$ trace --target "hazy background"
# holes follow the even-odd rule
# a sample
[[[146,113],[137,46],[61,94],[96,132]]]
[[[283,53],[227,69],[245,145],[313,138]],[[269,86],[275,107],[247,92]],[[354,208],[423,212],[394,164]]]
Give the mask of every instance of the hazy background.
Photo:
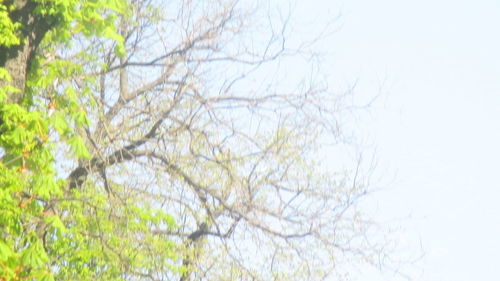
[[[294,14],[311,23],[310,27],[340,15],[335,24],[337,31],[319,45],[328,55],[327,68],[330,72],[332,88],[346,88],[356,82],[355,92],[360,102],[379,94],[379,98],[351,124],[366,144],[376,149],[378,163],[376,173],[385,190],[376,194],[377,218],[394,222],[400,218],[406,234],[400,237],[400,242],[408,253],[422,251],[425,256],[408,271],[413,280],[430,281],[450,281],[495,280],[500,274],[498,255],[500,251],[500,216],[498,170],[500,135],[500,5],[498,0],[455,1],[351,0],[315,0],[311,1],[296,1]],[[387,272],[382,275],[375,271],[360,269],[358,280],[374,281],[405,280],[400,276]]]

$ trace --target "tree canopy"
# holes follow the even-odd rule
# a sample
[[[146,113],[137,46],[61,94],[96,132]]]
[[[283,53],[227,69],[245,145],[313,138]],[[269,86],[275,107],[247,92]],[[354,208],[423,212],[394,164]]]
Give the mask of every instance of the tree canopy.
[[[323,142],[341,143],[338,119],[343,98],[311,79],[295,80],[286,76],[311,77],[307,70],[296,69],[290,75],[282,69],[288,59],[307,55],[304,49],[289,47],[287,18],[259,17],[260,4],[228,0],[209,1],[99,0],[1,0],[0,9],[0,280],[318,280],[339,275],[342,261],[372,261],[381,251],[364,235],[367,225],[355,208],[357,200],[366,193],[367,186],[357,171],[326,171],[318,157]]]

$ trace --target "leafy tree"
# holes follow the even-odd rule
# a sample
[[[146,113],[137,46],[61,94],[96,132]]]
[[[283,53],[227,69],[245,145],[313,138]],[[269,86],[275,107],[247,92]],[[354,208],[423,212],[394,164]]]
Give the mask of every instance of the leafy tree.
[[[279,22],[275,17],[259,17],[260,4],[228,0],[208,1],[173,1],[135,0],[125,3],[116,0],[100,1],[66,0],[17,0],[1,2],[0,11],[1,122],[0,205],[0,276],[6,280],[34,279],[51,280],[314,280],[339,275],[341,261],[362,260],[369,261],[381,251],[364,236],[367,225],[355,210],[356,201],[366,193],[366,186],[357,173],[327,171],[318,157],[322,141],[341,142],[337,116],[341,113],[342,97],[310,81],[286,79],[285,75],[310,74],[302,69],[280,75],[288,60],[307,54],[306,49],[289,47],[285,40],[289,33],[286,18]]]
[[[119,15],[125,17],[126,3],[118,1],[90,1],[68,0],[53,1],[37,0],[0,1],[0,143],[2,160],[0,166],[0,280],[123,280],[128,272],[142,273],[146,268],[175,271],[175,244],[168,239],[149,234],[148,229],[152,224],[164,229],[175,229],[175,224],[171,216],[147,204],[137,204],[128,200],[115,205],[111,199],[97,192],[90,186],[84,190],[70,190],[54,166],[56,153],[62,145],[66,144],[78,159],[91,159],[78,130],[90,124],[85,109],[92,101],[93,76],[82,78],[83,87],[73,84],[74,79],[86,73],[80,62],[92,63],[96,59],[83,48],[72,53],[79,61],[61,57],[47,56],[55,50],[71,49],[76,39],[109,38],[116,46],[113,53],[118,56],[124,56],[123,39],[116,30],[115,25]],[[73,158],[57,158],[61,163]],[[130,240],[125,235],[136,237]]]

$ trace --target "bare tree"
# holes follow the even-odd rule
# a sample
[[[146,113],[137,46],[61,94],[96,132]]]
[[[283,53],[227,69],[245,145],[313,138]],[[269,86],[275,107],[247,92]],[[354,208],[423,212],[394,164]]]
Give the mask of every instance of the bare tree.
[[[309,69],[288,69],[287,59],[305,55],[307,50],[287,45],[288,14],[280,18],[264,15],[270,10],[263,3],[228,0],[204,1],[172,1],[134,0],[131,6],[131,13],[122,19],[119,29],[125,40],[127,55],[121,58],[113,53],[114,42],[101,39],[82,39],[72,49],[55,55],[78,61],[75,52],[83,49],[96,55],[94,62],[83,64],[86,74],[73,81],[75,87],[81,87],[85,78],[98,77],[96,86],[90,90],[88,113],[93,124],[81,132],[92,155],[90,160],[72,164],[65,168],[69,189],[84,190],[96,185],[93,191],[106,194],[110,204],[118,206],[107,211],[118,217],[119,204],[146,205],[163,210],[174,217],[179,227],[173,230],[157,225],[150,228],[150,235],[169,238],[181,245],[178,265],[183,265],[181,270],[168,272],[151,267],[141,272],[125,272],[128,280],[321,280],[342,274],[338,265],[345,261],[367,261],[381,250],[375,245],[370,244],[365,231],[369,224],[354,210],[358,199],[366,193],[367,186],[358,172],[332,172],[322,168],[318,156],[324,140],[330,143],[342,142],[337,117],[342,113],[342,95],[334,94],[323,84],[315,84]],[[137,236],[123,233],[124,243],[133,243]],[[299,72],[305,78],[299,81],[286,79],[287,74],[296,76]]]

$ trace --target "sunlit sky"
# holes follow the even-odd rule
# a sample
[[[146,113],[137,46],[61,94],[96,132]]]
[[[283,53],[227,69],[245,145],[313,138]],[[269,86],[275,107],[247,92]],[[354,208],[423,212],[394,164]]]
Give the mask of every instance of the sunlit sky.
[[[418,1],[388,0],[371,1],[367,0],[313,0],[298,1],[295,12],[302,17],[318,20],[341,15],[336,21],[339,30],[321,44],[329,53],[327,67],[331,74],[331,85],[344,85],[358,81],[355,92],[360,98],[381,95],[367,112],[361,113],[356,129],[362,138],[376,147],[378,164],[376,173],[387,180],[387,188],[373,197],[378,207],[380,219],[405,218],[401,223],[406,230],[400,237],[401,243],[418,250],[421,245],[424,256],[409,273],[413,280],[436,281],[496,280],[500,274],[498,255],[500,251],[500,189],[498,163],[500,156],[500,21],[500,1],[422,0]],[[377,281],[382,280],[405,280],[389,272],[382,274],[369,270],[361,271],[357,280]]]

